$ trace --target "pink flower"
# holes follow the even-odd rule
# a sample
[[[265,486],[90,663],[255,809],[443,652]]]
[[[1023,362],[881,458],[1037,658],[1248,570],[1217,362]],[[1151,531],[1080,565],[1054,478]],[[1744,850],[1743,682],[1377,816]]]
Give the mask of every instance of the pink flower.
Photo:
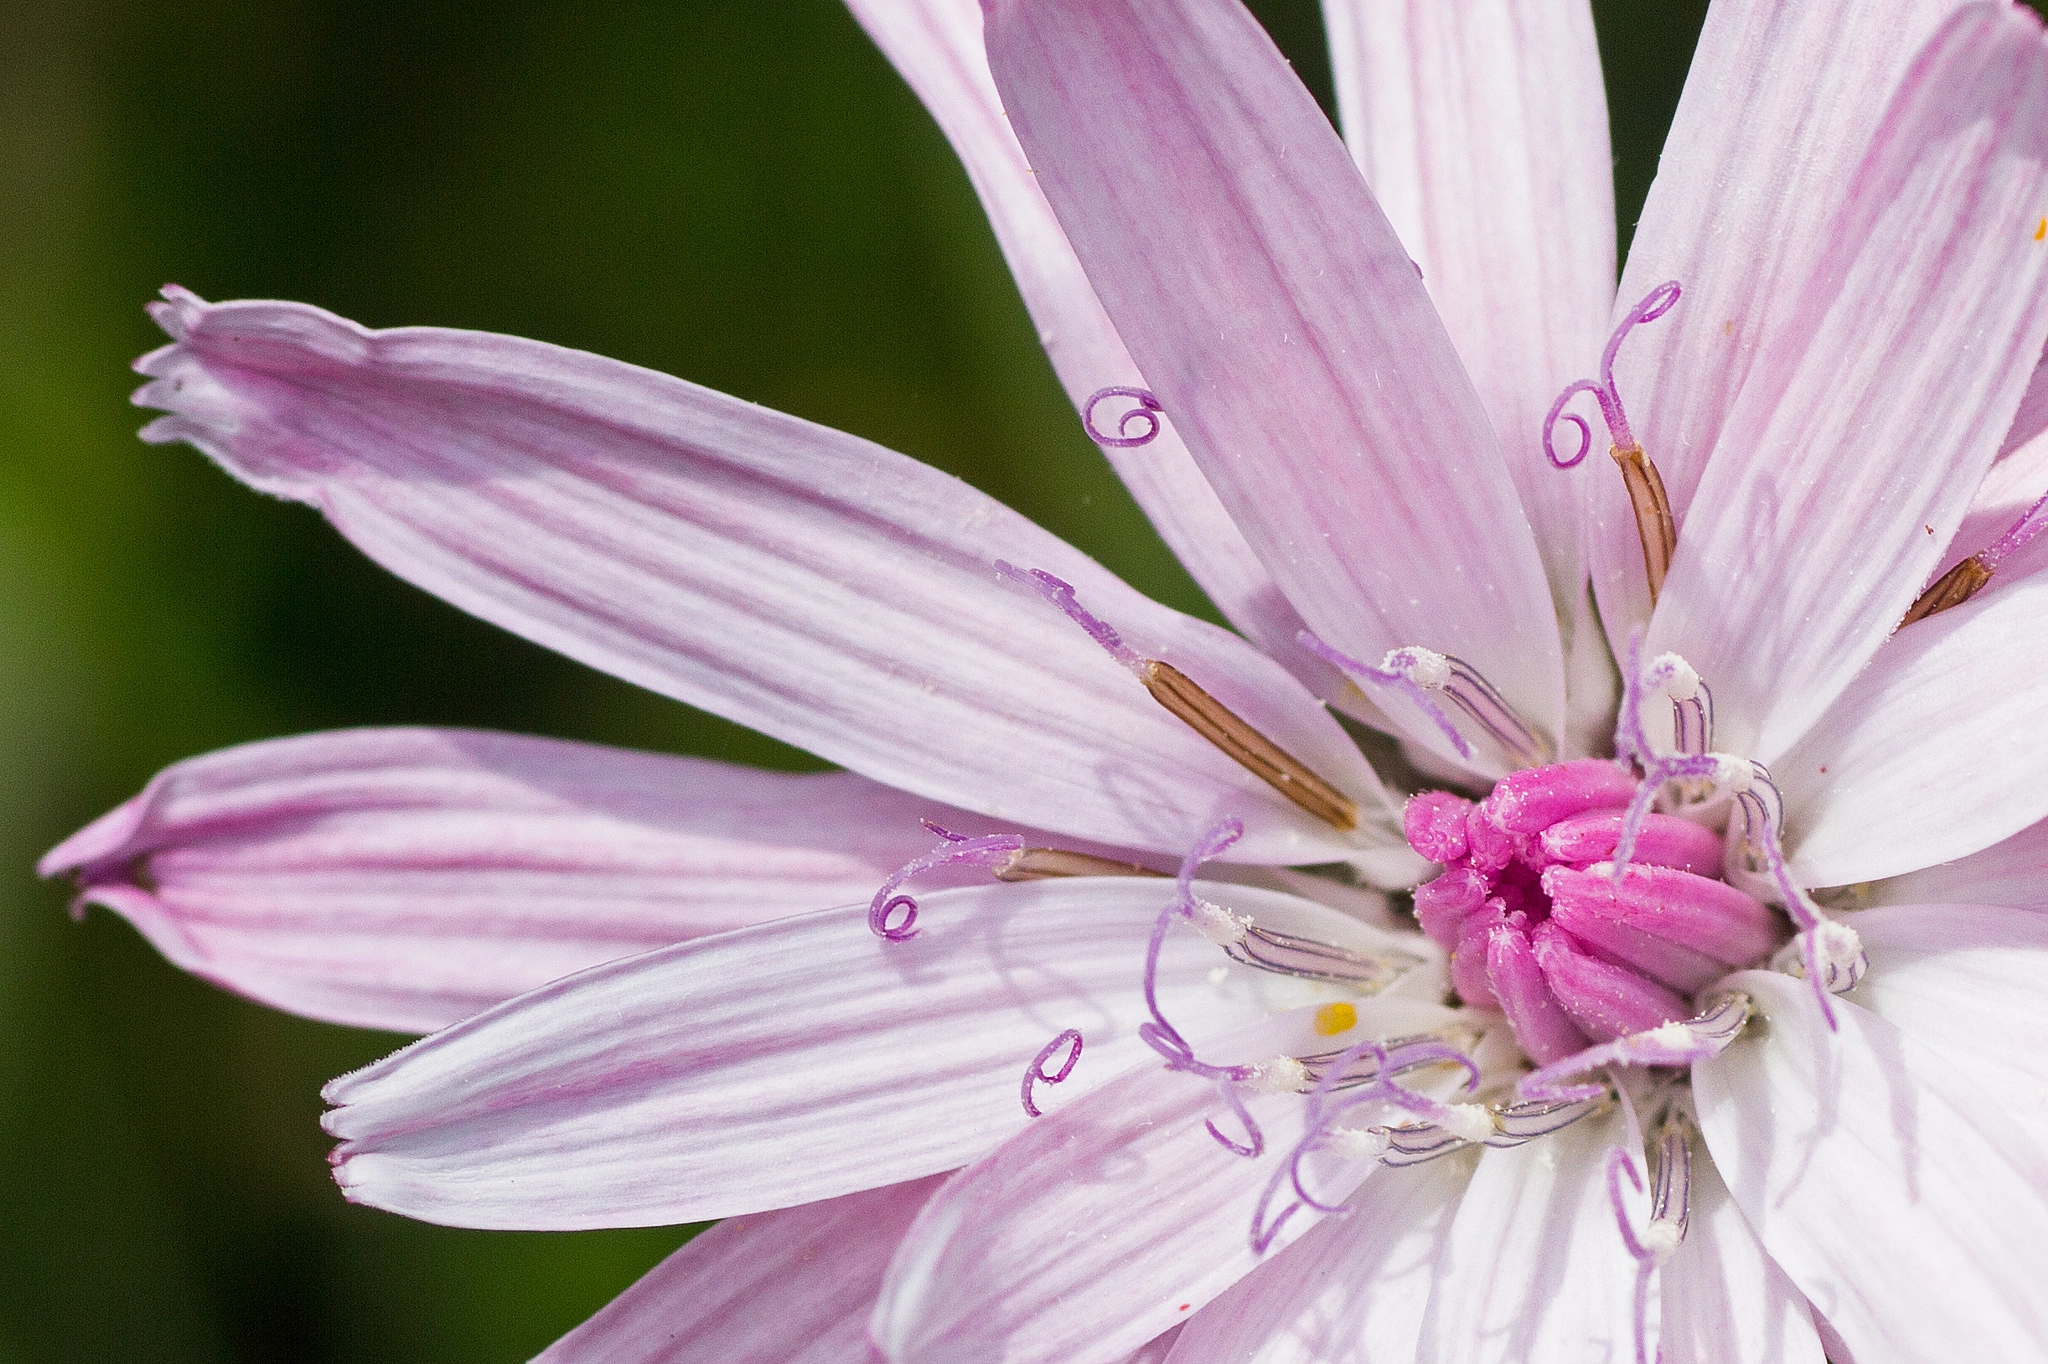
[[[197,759],[50,855],[189,966],[291,1008],[419,1025],[539,985],[329,1087],[337,1179],[357,1201],[460,1225],[564,1228],[725,1218],[553,1350],[550,1359],[827,1359],[873,1344],[891,1361],[1809,1359],[2024,1358],[2048,1330],[2031,1268],[2048,1242],[2043,899],[2048,842],[2039,498],[2048,485],[2048,41],[2009,4],[1895,0],[1845,9],[1727,0],[1713,11],[1616,300],[1601,77],[1585,4],[1328,6],[1350,154],[1236,0],[989,0],[985,38],[967,3],[853,3],[966,160],[1068,391],[1145,507],[1244,638],[1173,615],[973,491],[886,451],[641,370],[524,341],[424,329],[376,333],[290,303],[159,304],[174,344],[143,360],[153,440],[189,440],[253,486],[312,503],[389,568],[508,628],[816,751],[858,773],[797,781],[489,735],[332,735]],[[1385,731],[1444,791],[1395,808],[1324,702]],[[1305,863],[1414,875],[1405,841],[1441,868],[1417,893],[1419,935]],[[1089,874],[912,892],[905,876],[962,867]],[[731,919],[704,907],[736,866],[769,884]],[[899,841],[913,810],[943,826],[926,857]],[[597,934],[581,901],[644,900]],[[1593,458],[1592,392],[1623,475]],[[1093,859],[1182,866],[1175,886]],[[730,926],[751,924],[596,966],[625,948]]]

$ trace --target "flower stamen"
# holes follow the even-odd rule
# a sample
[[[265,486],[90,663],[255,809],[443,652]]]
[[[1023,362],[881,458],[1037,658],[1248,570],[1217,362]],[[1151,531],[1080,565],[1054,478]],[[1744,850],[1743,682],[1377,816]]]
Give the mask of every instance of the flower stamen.
[[[994,563],[998,575],[1028,587],[1074,622],[1144,684],[1154,699],[1227,756],[1307,812],[1345,833],[1357,828],[1359,812],[1356,802],[1264,735],[1171,664],[1141,656],[1125,643],[1117,630],[1079,605],[1073,585],[1043,570],[1022,570],[1004,561]]]
[[[1138,1037],[1162,1057],[1168,1068],[1211,1080],[1247,1135],[1242,1143],[1230,1138],[1210,1119],[1204,1126],[1218,1143],[1235,1154],[1254,1159],[1264,1152],[1264,1137],[1237,1090],[1240,1085],[1253,1081],[1262,1073],[1259,1065],[1216,1066],[1198,1060],[1190,1043],[1164,1016],[1157,998],[1158,965],[1167,930],[1176,919],[1196,922],[1205,903],[1195,896],[1192,886],[1194,873],[1202,862],[1214,857],[1243,836],[1242,822],[1226,818],[1213,827],[1181,862],[1174,895],[1158,914],[1148,944],[1142,983],[1144,1000],[1151,1018],[1137,1028]]]
[[[1559,395],[1545,421],[1543,439],[1545,453],[1555,467],[1565,469],[1577,466],[1591,450],[1590,425],[1582,418],[1563,409],[1580,392],[1595,396],[1611,438],[1610,454],[1621,471],[1637,523],[1652,607],[1657,601],[1675,549],[1677,530],[1660,473],[1633,435],[1613,375],[1613,366],[1623,340],[1636,326],[1662,317],[1679,299],[1683,290],[1677,280],[1658,285],[1622,319],[1611,335],[1602,355],[1600,378],[1576,380]],[[1580,444],[1569,459],[1558,458],[1554,431],[1561,420],[1576,426]]]
[[[1719,996],[1695,1017],[1626,1036],[1579,1051],[1530,1072],[1517,1082],[1516,1095],[1528,1102],[1569,1104],[1600,1098],[1609,1092],[1605,1082],[1563,1083],[1600,1067],[1616,1065],[1684,1068],[1722,1053],[1744,1031],[1754,1009],[1749,996],[1732,992]]]
[[[1683,1129],[1676,1123],[1667,1123],[1659,1144],[1653,1177],[1652,1216],[1640,1237],[1632,1227],[1620,1185],[1620,1176],[1625,1173],[1632,1187],[1641,1193],[1644,1184],[1630,1152],[1617,1148],[1609,1153],[1607,1172],[1609,1201],[1625,1246],[1638,1265],[1634,1296],[1634,1317],[1637,1364],[1651,1364],[1648,1336],[1648,1304],[1651,1279],[1682,1242],[1687,1227],[1690,1174],[1690,1151]],[[1670,1215],[1674,1198],[1678,1208],[1677,1217]]]
[[[1019,882],[1041,879],[1090,876],[1138,877],[1165,877],[1165,873],[1137,864],[1066,849],[1043,847],[1023,847],[992,869],[996,879],[1006,882]]]
[[[1377,669],[1352,658],[1305,630],[1296,637],[1303,646],[1353,678],[1399,690],[1423,711],[1446,737],[1460,756],[1469,760],[1474,755],[1470,743],[1433,696],[1442,695],[1470,719],[1518,766],[1540,766],[1550,761],[1551,745],[1520,718],[1499,692],[1476,668],[1458,657],[1411,645],[1389,651]]]
[[[1992,545],[1957,564],[1928,587],[1912,604],[1900,624],[1901,628],[1964,603],[1990,582],[1993,575],[2004,559],[2026,545],[2048,525],[2048,494],[2038,500]]]
[[[1230,957],[1241,964],[1292,977],[1347,985],[1365,995],[1377,993],[1423,962],[1422,957],[1401,951],[1375,955],[1351,951],[1319,940],[1247,923],[1244,931],[1235,941],[1222,944]]]

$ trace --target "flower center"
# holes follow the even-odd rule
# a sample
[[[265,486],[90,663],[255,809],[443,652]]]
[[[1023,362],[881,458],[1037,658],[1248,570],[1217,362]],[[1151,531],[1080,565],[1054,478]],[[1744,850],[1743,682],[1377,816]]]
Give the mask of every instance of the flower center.
[[[1423,929],[1451,954],[1451,981],[1466,1004],[1505,1013],[1524,1051],[1539,1065],[1693,1016],[1692,997],[1730,971],[1765,962],[1791,931],[1780,914],[1721,878],[1724,845],[1719,833],[1687,818],[1659,813],[1642,814],[1625,869],[1614,875],[1614,854],[1628,827],[1638,779],[1613,761],[1587,759],[1512,772],[1477,804],[1442,790],[1417,795],[1407,806],[1403,823],[1410,846],[1445,870],[1415,891],[1416,913]]]

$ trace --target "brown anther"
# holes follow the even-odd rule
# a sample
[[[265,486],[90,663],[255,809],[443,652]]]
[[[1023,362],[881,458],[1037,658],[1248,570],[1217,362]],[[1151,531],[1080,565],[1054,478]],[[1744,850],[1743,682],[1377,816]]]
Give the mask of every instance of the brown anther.
[[[1657,603],[1674,552],[1677,533],[1667,494],[1658,471],[1639,444],[1626,447],[1612,446],[1609,453],[1621,470],[1637,523],[1652,608]]]
[[[1977,593],[1991,580],[1994,570],[1976,555],[1957,564],[1924,591],[1914,602],[1900,623],[1901,628],[1964,603]]]
[[[1065,849],[1051,848],[1025,848],[1019,850],[992,870],[997,880],[1008,882],[1082,876],[1163,877],[1168,874],[1136,864]]]
[[[1357,804],[1269,739],[1171,665],[1157,660],[1145,660],[1139,674],[1153,698],[1235,761],[1309,813],[1342,831],[1354,830],[1359,822]]]

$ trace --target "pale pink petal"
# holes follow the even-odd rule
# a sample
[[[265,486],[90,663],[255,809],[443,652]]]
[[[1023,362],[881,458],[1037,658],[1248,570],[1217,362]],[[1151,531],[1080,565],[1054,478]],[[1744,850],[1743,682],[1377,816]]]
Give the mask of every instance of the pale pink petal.
[[[1444,1241],[1475,1162],[1462,1153],[1370,1178],[1348,1203],[1346,1215],[1322,1220],[1282,1256],[1259,1266],[1190,1321],[1167,1364],[1411,1364]]]
[[[902,1233],[943,1179],[937,1176],[788,1209],[727,1220],[693,1238],[578,1328],[537,1357],[533,1364],[856,1364],[867,1357],[867,1324],[882,1277]]]
[[[1483,409],[1410,260],[1318,107],[1264,33],[1235,0],[990,0],[987,32],[991,63],[1007,109],[1045,192],[1115,325],[1203,472],[1289,599],[1326,643],[1373,665],[1392,647],[1418,645],[1461,656],[1494,682],[1530,724],[1556,738],[1561,724],[1562,668],[1557,626],[1536,546]],[[1430,723],[1398,698],[1386,706],[1418,741],[1448,751]]]
[[[1766,1253],[1728,1193],[1711,1159],[1695,1150],[1691,1166],[1691,1199],[1686,1237],[1660,1272],[1662,1364],[1826,1364],[1808,1303]]]
[[[1182,1328],[1176,1326],[1141,1346],[1125,1358],[1120,1364],[1167,1364]]]
[[[1566,471],[1554,468],[1542,449],[1543,422],[1557,394],[1595,366],[1608,331],[1616,268],[1612,165],[1604,89],[1590,6],[1583,0],[1444,4],[1441,0],[1328,0],[1324,5],[1339,110],[1350,150],[1393,228],[1413,258],[1487,410],[1542,553],[1561,618],[1568,619],[1585,586],[1580,550],[1583,478],[1614,476],[1595,458]]]
[[[1254,1160],[1226,1151],[1203,1126],[1207,1119],[1241,1140],[1244,1134],[1210,1082],[1149,1062],[1046,1119],[1035,1123],[953,1179],[927,1206],[906,1236],[881,1293],[871,1332],[892,1364],[1105,1364],[1206,1304],[1260,1261],[1250,1236],[1258,1196],[1300,1133],[1306,1101],[1298,1095],[1249,1096],[1247,1107],[1264,1132],[1266,1153]],[[1340,1199],[1377,1167],[1370,1161],[1313,1163],[1322,1197]],[[1306,1209],[1289,1220],[1276,1246],[1285,1244],[1317,1220]]]
[[[1772,767],[1789,810],[1788,847],[1803,885],[1845,885],[1900,874],[1977,852],[2048,816],[2048,784],[2039,776],[2048,764],[2048,726],[2040,722],[2048,696],[2048,632],[2040,627],[2048,608],[2048,571],[2031,576],[1901,630],[1795,749]]]
[[[1693,1066],[1693,1084],[1703,1134],[1730,1193],[1771,1257],[1861,1360],[2033,1358],[2048,1330],[2048,1302],[2038,1290],[2044,1227],[2048,1227],[2048,1155],[2005,1113],[2001,1095],[1983,1092],[1918,1040],[1846,999],[1834,1000],[1832,1031],[1806,982],[1772,972],[1742,972],[1729,981],[1756,1001],[1764,1023],[1718,1057]]]
[[[2048,430],[2048,352],[2044,352],[2044,357],[2037,366],[2002,446],[2000,455],[2001,461]]]
[[[1463,1198],[1438,1263],[1437,1279],[1416,1358],[1418,1364],[1555,1364],[1592,1359],[1625,1360],[1634,1358],[1636,1263],[1628,1252],[1610,1202],[1606,1172],[1608,1153],[1627,1139],[1620,1114],[1581,1121],[1560,1132],[1519,1148],[1485,1151]],[[1647,1221],[1647,1200],[1622,1185],[1636,1227]]]
[[[1738,396],[1757,367],[1760,349],[1786,326],[1794,297],[1824,255],[1839,248],[1833,224],[1891,96],[1920,47],[1961,0],[1885,0],[1845,5],[1813,4],[1803,0],[1721,0],[1711,6],[1623,274],[1617,309],[1625,311],[1663,282],[1678,279],[1686,293],[1674,312],[1632,333],[1615,369],[1635,434],[1656,463],[1681,521]],[[1590,556],[1597,595],[1617,656],[1650,612],[1636,525],[1619,477],[1610,465],[1593,481]]]
[[[1879,905],[1947,903],[1997,906],[2039,912],[2048,910],[2048,820],[2042,820],[1989,847],[1953,860],[1873,883],[1867,889],[1871,903]]]
[[[1818,718],[1896,626],[1930,575],[1998,450],[2048,333],[2048,242],[2035,240],[2041,208],[2048,207],[2048,50],[2038,18],[2017,5],[1970,5],[1939,31],[1902,86],[1832,228],[1834,248],[1818,256],[1793,305],[1765,336],[1688,513],[1648,646],[1681,652],[1714,687],[1718,745],[1771,763]]]
[[[428,1221],[475,1226],[560,1229],[687,1222],[813,1201],[964,1165],[1027,1123],[1019,1088],[1034,1055],[1068,1027],[1082,1031],[1085,1051],[1064,1085],[1038,1087],[1037,1102],[1048,1113],[1152,1053],[1134,1034],[1145,1015],[1140,989],[1147,940],[1172,882],[1097,878],[940,890],[921,896],[916,937],[887,943],[868,931],[866,905],[776,921],[593,968],[466,1021],[327,1086],[338,1179],[350,1198]],[[1222,951],[1183,926],[1167,934],[1160,976],[1161,1007],[1194,1039],[1263,1017],[1293,981],[1229,964]],[[1201,893],[1268,926],[1372,950],[1386,939],[1318,905],[1274,892],[1205,883]]]
[[[121,912],[179,967],[278,1008],[350,1025],[426,1033],[586,966],[749,923],[866,900],[891,872],[937,843],[920,818],[958,827],[973,817],[847,773],[790,774],[522,736],[463,730],[357,729],[250,744],[185,761],[159,774],[142,793],[69,839],[42,860],[42,875],[76,874],[84,900]]]
[[[190,440],[256,488],[316,505],[371,557],[459,606],[586,662],[797,744],[875,779],[992,816],[1128,845],[1182,852],[1224,811],[1245,819],[1248,833],[1232,857],[1311,862],[1358,843],[1305,814],[1152,701],[1135,677],[1058,611],[995,572],[996,559],[1060,575],[1142,655],[1172,662],[1299,759],[1376,808],[1376,780],[1332,718],[1297,681],[1238,637],[1153,604],[1077,552],[960,481],[869,443],[622,363],[515,338],[423,328],[373,332],[305,305],[259,302],[208,305],[175,289],[156,314],[178,342],[144,359],[140,402],[170,409],[143,433],[153,441]]]
[[[1853,998],[1978,1081],[2011,1117],[2038,1135],[2048,1135],[2048,990],[2048,916],[1998,907],[1955,904],[1924,904],[1873,909],[1850,919],[1862,939],[1871,966]]]
[[[978,0],[848,0],[850,9],[924,103],[963,162],[1056,372],[1083,418],[1090,396],[1112,386],[1145,387],[1145,382],[1114,329],[1036,182],[1004,114],[986,61]],[[1140,447],[1105,446],[1103,451],[1165,541],[1227,618],[1266,648],[1318,676],[1323,666],[1295,642],[1301,623],[1226,512],[1170,424]],[[1106,405],[1094,414],[1097,429],[1113,434],[1129,403]]]

